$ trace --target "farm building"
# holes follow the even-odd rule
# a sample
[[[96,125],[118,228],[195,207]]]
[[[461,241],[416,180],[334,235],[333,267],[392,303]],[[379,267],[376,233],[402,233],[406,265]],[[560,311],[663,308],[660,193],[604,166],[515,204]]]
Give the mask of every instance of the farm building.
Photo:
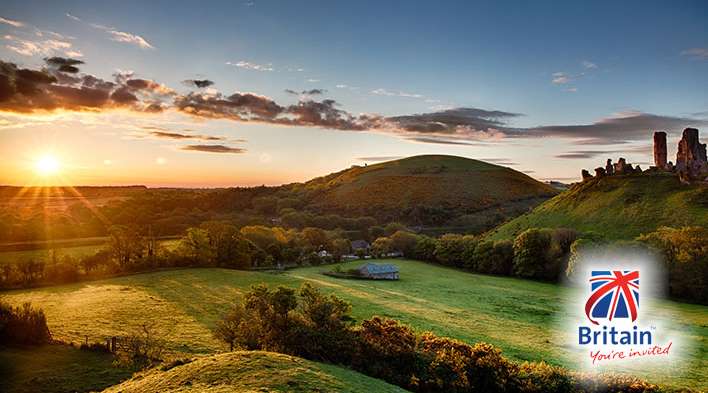
[[[381,264],[381,265],[370,263],[368,263],[358,268],[359,274],[363,277],[371,279],[395,280],[399,280],[399,271],[398,267],[392,264]]]
[[[370,245],[367,241],[363,240],[355,240],[351,242],[351,246],[352,250],[356,252],[358,250],[363,250],[366,252],[368,252]]]

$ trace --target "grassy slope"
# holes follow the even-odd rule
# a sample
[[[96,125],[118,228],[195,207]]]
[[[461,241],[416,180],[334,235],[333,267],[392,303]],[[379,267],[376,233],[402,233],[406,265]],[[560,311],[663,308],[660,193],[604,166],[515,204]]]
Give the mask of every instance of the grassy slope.
[[[490,232],[489,236],[493,239],[511,238],[529,227],[568,227],[583,231],[593,231],[606,236],[611,239],[632,239],[640,234],[652,231],[660,226],[683,226],[687,225],[708,226],[708,187],[704,185],[682,185],[676,176],[669,174],[642,174],[635,175],[607,177],[578,184],[567,191],[543,203],[527,214],[518,217]]]
[[[471,211],[490,207],[496,204],[519,199],[550,196],[557,193],[552,187],[537,181],[522,173],[508,168],[462,157],[439,155],[422,155],[363,167],[359,166],[313,180],[298,186],[310,190],[318,190],[316,203],[320,208],[343,211],[368,212],[372,207],[379,211],[388,212],[396,212],[417,206],[439,207],[453,209],[457,211]]]
[[[83,351],[64,345],[47,345],[42,347],[25,349],[17,348],[0,348],[0,391],[7,393],[58,393],[94,390],[100,390],[131,377],[131,372],[112,365],[113,357],[107,354]]]
[[[163,371],[158,368],[139,374],[130,380],[105,390],[106,393],[113,392],[131,393],[136,392],[198,392],[202,393],[213,392],[294,392],[405,392],[405,390],[376,379],[340,367],[313,362],[299,358],[276,353],[257,351],[241,351],[196,358],[192,362]]]
[[[566,343],[571,339],[558,322],[564,313],[563,302],[570,297],[570,290],[560,286],[511,278],[476,275],[414,261],[395,260],[401,269],[401,281],[389,282],[343,280],[321,275],[323,268],[315,267],[298,269],[279,274],[213,269],[178,270],[123,277],[87,283],[6,293],[6,300],[15,303],[31,301],[46,310],[52,331],[60,339],[82,341],[87,334],[93,341],[127,331],[144,322],[161,321],[162,333],[169,339],[172,350],[189,353],[210,353],[224,348],[211,337],[210,330],[229,304],[240,297],[250,285],[264,282],[274,285],[298,286],[305,280],[351,301],[356,319],[361,320],[376,314],[396,318],[421,330],[429,330],[469,342],[486,341],[501,347],[507,356],[517,360],[543,360],[572,367],[579,355],[571,353]],[[708,307],[663,301],[657,313],[672,319],[681,330],[681,339],[696,349],[686,357],[687,364],[649,375],[643,370],[629,370],[656,382],[698,387],[708,379]],[[358,263],[353,262],[343,266],[348,269]]]

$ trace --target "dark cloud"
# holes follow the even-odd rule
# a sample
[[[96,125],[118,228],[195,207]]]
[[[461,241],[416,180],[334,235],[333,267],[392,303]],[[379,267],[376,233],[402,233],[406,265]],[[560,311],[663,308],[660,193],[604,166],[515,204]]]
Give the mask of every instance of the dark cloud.
[[[560,154],[555,156],[556,158],[571,159],[583,159],[592,158],[600,156],[604,156],[605,158],[609,158],[613,155],[633,153],[650,154],[653,150],[653,145],[637,145],[639,146],[634,146],[623,149],[587,150],[577,150]]]
[[[193,92],[186,95],[176,97],[174,102],[175,106],[178,110],[191,115],[199,117],[216,118],[223,118],[240,121],[271,121],[284,111],[282,107],[269,98],[251,93],[236,93],[226,97],[220,93],[214,94],[202,94]]]
[[[163,110],[167,105],[158,98],[169,94],[170,89],[153,81],[141,80],[137,82],[127,80],[124,84],[107,81],[88,74],[74,75],[69,74],[78,74],[78,70],[71,69],[68,73],[66,67],[75,67],[83,62],[78,60],[58,57],[46,58],[47,68],[40,70],[35,70],[18,67],[15,63],[0,61],[0,111],[27,113],[42,111],[66,110],[75,111],[96,111],[104,109],[123,108],[147,112],[157,112]]]
[[[222,145],[188,145],[181,147],[181,150],[194,151],[214,153],[229,153],[238,154],[245,153],[247,149],[231,147]]]
[[[402,156],[371,156],[369,157],[360,157],[356,158],[357,160],[365,162],[379,162],[395,160],[402,158]]]
[[[116,102],[121,103],[128,103],[137,102],[138,100],[137,96],[134,95],[129,88],[125,87],[120,88],[115,90],[111,95],[111,99]]]
[[[74,66],[84,64],[83,61],[77,59],[54,56],[54,57],[45,58],[44,61],[50,66],[54,66],[58,67],[66,65],[70,66]]]
[[[645,140],[650,136],[654,130],[664,130],[676,132],[687,127],[696,127],[708,125],[708,120],[684,117],[664,116],[646,113],[632,112],[600,120],[591,124],[583,125],[567,125],[545,126],[536,127],[520,131],[517,136],[550,136],[570,138],[587,138],[609,142],[619,140],[626,140],[630,141]]]
[[[249,122],[259,122],[295,126],[310,126],[346,130],[366,130],[373,129],[373,124],[378,121],[379,117],[363,115],[355,116],[337,108],[337,104],[334,100],[312,101],[301,101],[296,104],[285,107],[278,104],[270,98],[250,93],[237,92],[227,97],[220,93],[214,94],[201,94],[193,92],[186,95],[176,97],[174,103],[178,110],[197,117],[220,118]]]
[[[410,137],[405,139],[416,142],[436,144],[453,145],[477,146],[484,145],[480,143],[469,142],[458,140],[450,140],[442,139],[427,137]]]
[[[158,138],[173,139],[181,140],[186,139],[213,140],[211,141],[223,140],[226,138],[221,137],[205,135],[179,133],[166,130],[154,130],[149,132],[150,135]],[[143,127],[149,129],[151,128],[145,127]]]
[[[277,121],[282,124],[319,127],[346,130],[365,130],[372,129],[378,118],[365,115],[354,116],[345,111],[338,109],[336,101],[327,99],[320,102],[314,101],[301,101],[294,105],[287,107],[284,112],[288,117],[282,118]]]
[[[187,79],[189,80],[184,80],[183,83],[184,84],[191,87],[202,88],[210,87],[210,86],[214,85],[214,82],[210,80],[206,79],[198,80],[200,79]]]
[[[571,139],[578,145],[605,145],[620,144],[649,139],[653,130],[664,130],[675,135],[685,127],[708,127],[708,119],[698,114],[692,117],[680,116],[666,116],[637,112],[626,113],[599,120],[590,124],[568,125],[545,125],[527,128],[514,127],[509,122],[523,115],[518,113],[467,107],[401,116],[384,117],[370,114],[356,115],[341,108],[336,101],[329,99],[319,101],[304,99],[293,105],[280,104],[268,97],[248,92],[236,92],[230,95],[219,93],[195,91],[181,96],[170,88],[153,80],[136,78],[132,72],[120,71],[114,74],[114,81],[107,81],[92,75],[81,73],[78,66],[84,63],[80,60],[60,57],[45,58],[47,66],[39,70],[23,68],[9,62],[0,62],[0,111],[21,112],[64,110],[76,111],[121,108],[144,112],[159,112],[172,109],[197,117],[293,126],[317,127],[340,130],[389,132],[416,142],[458,145],[471,145],[478,141],[499,140],[505,138],[529,138],[554,137]],[[560,158],[583,158],[605,153],[582,151],[559,154]],[[325,93],[321,88],[300,91],[288,90],[292,94],[311,96]],[[211,87],[211,80],[186,80],[185,82],[196,87]]]
[[[602,152],[589,152],[591,153],[583,152],[571,152],[569,153],[565,153],[554,156],[557,158],[570,159],[585,159],[594,157],[600,154],[602,154]]]
[[[457,108],[437,112],[417,114],[404,116],[396,116],[387,118],[388,121],[396,125],[401,129],[409,132],[431,134],[450,134],[473,133],[497,133],[506,127],[506,123],[509,119],[521,116],[521,114],[494,110],[493,111],[476,108]]]
[[[301,96],[299,95],[306,96],[321,95],[326,93],[326,89],[315,89],[303,90],[299,92],[295,91],[291,89],[285,89],[284,91],[289,94],[294,95]]]
[[[84,64],[84,62],[80,60],[55,56],[53,57],[45,58],[44,60],[48,67],[53,70],[59,71],[60,73],[64,73],[75,74],[79,72],[79,68],[76,66],[79,65]]]

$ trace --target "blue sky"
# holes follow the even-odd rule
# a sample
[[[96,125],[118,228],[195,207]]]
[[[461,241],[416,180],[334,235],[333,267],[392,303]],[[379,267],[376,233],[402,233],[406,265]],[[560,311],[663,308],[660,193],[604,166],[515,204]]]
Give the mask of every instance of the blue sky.
[[[0,136],[20,150],[29,128],[56,141],[56,149],[72,150],[80,137],[90,139],[112,156],[121,157],[110,145],[130,143],[147,158],[172,155],[170,162],[182,169],[213,164],[212,170],[235,163],[244,173],[225,173],[211,184],[173,179],[163,185],[217,185],[257,183],[260,175],[265,183],[299,180],[357,163],[357,157],[390,157],[426,153],[438,153],[504,160],[536,177],[566,179],[577,177],[581,167],[595,167],[607,157],[601,154],[570,160],[556,155],[576,151],[606,152],[613,158],[626,148],[624,155],[643,163],[650,160],[646,146],[652,134],[644,115],[659,116],[656,125],[670,127],[670,146],[684,126],[706,126],[708,106],[708,3],[700,1],[662,2],[422,2],[277,2],[255,1],[197,3],[191,2],[55,2],[5,1],[2,10],[0,59],[34,70],[44,66],[43,58],[50,56],[74,57],[85,62],[80,71],[109,81],[117,70],[133,70],[135,76],[168,86],[180,94],[189,94],[185,79],[207,79],[214,82],[208,93],[253,92],[286,107],[302,100],[336,100],[337,108],[355,116],[363,112],[386,117],[438,112],[455,108],[474,108],[520,115],[499,118],[499,138],[468,131],[421,133],[367,125],[363,131],[333,130],[314,124],[288,126],[188,116],[181,113],[164,113],[153,118],[108,112],[79,119],[81,113],[28,126],[28,115],[6,114]],[[233,139],[246,139],[243,154],[175,152],[175,141],[126,139],[125,127],[113,128],[115,115],[133,127],[170,124],[205,134],[219,133]],[[545,131],[548,126],[592,125],[621,114],[629,131],[590,128],[580,135],[562,130]],[[109,176],[86,177],[76,170],[76,182],[123,181]],[[322,95],[299,97],[285,92],[286,88],[297,92],[315,89],[326,90]],[[445,141],[465,142],[469,144],[421,143],[419,136]],[[73,126],[57,136],[57,124],[81,124],[82,131]],[[69,43],[70,47],[47,44],[48,39]],[[97,153],[94,163],[84,162],[77,166],[88,167],[102,161]],[[157,175],[139,180],[158,185]],[[37,36],[36,30],[61,34]],[[302,163],[302,152],[315,163]],[[15,171],[23,166],[18,152]],[[18,182],[9,177],[0,182]]]

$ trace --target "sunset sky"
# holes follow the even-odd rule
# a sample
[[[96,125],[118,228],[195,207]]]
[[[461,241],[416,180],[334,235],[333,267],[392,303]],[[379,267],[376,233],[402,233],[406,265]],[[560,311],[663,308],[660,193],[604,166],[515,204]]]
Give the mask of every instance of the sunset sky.
[[[651,161],[651,135],[654,130],[669,131],[669,157],[674,160],[676,143],[684,127],[700,128],[704,144],[708,135],[708,3],[704,1],[652,2],[588,2],[583,5],[567,5],[557,2],[334,2],[294,1],[155,2],[44,2],[4,0],[0,14],[0,184],[17,185],[59,183],[79,185],[133,184],[198,187],[274,184],[305,180],[351,166],[419,154],[449,154],[485,160],[514,168],[542,180],[576,181],[582,168],[591,169],[619,156],[647,168]]]

